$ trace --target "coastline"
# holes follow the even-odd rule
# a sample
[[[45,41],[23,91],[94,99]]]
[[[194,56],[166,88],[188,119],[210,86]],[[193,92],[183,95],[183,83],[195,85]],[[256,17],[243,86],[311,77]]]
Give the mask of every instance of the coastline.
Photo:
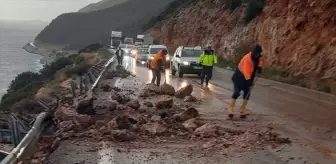
[[[29,53],[41,55],[42,56],[42,60],[41,58],[40,63],[44,65],[44,64],[48,64],[55,60],[57,57],[62,56],[67,56],[70,54],[76,53],[78,52],[74,50],[72,51],[60,51],[59,48],[55,48],[51,49],[42,47],[35,44],[34,45],[34,41],[31,41],[23,46],[22,49],[23,49]]]

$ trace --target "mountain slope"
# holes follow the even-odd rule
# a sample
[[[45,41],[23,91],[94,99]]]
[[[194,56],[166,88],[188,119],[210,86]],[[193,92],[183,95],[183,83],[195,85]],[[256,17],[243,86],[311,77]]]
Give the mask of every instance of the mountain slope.
[[[229,5],[228,2],[238,2],[235,0],[204,0],[200,1],[190,0],[183,0],[190,5],[177,9],[171,8],[167,15],[156,18],[157,22],[152,29],[153,33],[161,29],[165,45],[173,49],[180,45],[187,45],[194,46],[199,45],[204,46],[209,40],[219,55],[226,59],[235,60],[239,54],[240,49],[247,49],[256,43],[260,43],[263,47],[266,67],[271,68],[283,73],[282,77],[289,79],[293,77],[299,80],[300,85],[306,87],[336,94],[336,11],[336,0],[311,0],[307,1],[297,0],[264,0],[262,9],[260,15],[256,17],[250,22],[246,22],[247,18],[254,18],[252,17],[246,17],[246,13],[259,10],[249,10],[250,4],[255,5],[258,0],[246,0],[241,4]],[[270,76],[275,79],[280,75],[273,72]],[[248,4],[245,2],[253,2]]]
[[[129,0],[103,0],[101,1],[100,1],[96,3],[89,4],[89,5],[79,10],[78,12],[88,13],[89,12],[96,11],[108,8],[125,2]]]
[[[163,11],[172,0],[130,0],[126,2],[106,9],[88,13],[74,13],[62,14],[55,19],[43,30],[40,33],[36,38],[36,44],[39,45],[39,43],[61,46],[64,46],[68,49],[78,49],[95,42],[106,44],[108,44],[111,30],[122,30],[125,36],[135,36],[137,34],[142,32],[141,26],[148,22],[152,17],[157,15]]]

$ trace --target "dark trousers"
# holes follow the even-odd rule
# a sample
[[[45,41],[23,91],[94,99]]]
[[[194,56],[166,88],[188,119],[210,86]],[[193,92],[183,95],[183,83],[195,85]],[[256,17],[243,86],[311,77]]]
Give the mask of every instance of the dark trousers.
[[[203,66],[202,72],[201,75],[201,83],[203,84],[205,78],[206,82],[207,85],[209,81],[212,77],[213,66]]]
[[[122,65],[123,61],[123,57],[121,56],[117,56],[118,64],[118,65]]]
[[[250,92],[250,88],[245,86],[243,87],[240,86],[236,84],[234,84],[234,91],[232,97],[233,99],[237,99],[240,95],[241,91],[243,91],[243,99],[245,100],[249,100],[250,95],[249,90]]]
[[[154,85],[155,83],[156,80],[156,85],[159,86],[160,84],[161,76],[161,72],[158,70],[152,69],[152,76],[153,74],[152,81],[151,81]]]

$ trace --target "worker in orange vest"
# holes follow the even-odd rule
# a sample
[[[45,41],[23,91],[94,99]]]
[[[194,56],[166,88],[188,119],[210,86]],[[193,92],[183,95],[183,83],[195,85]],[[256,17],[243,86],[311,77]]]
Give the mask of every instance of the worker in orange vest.
[[[256,74],[256,72],[261,73],[261,68],[263,64],[263,62],[261,59],[262,48],[261,46],[257,44],[252,51],[246,54],[240,61],[238,67],[235,71],[232,77],[232,80],[234,84],[234,92],[232,96],[232,99],[229,105],[228,110],[229,117],[232,118],[234,115],[234,108],[236,101],[236,99],[240,96],[240,92],[243,91],[243,102],[241,107],[240,116],[242,118],[246,118],[246,115],[248,115],[247,109],[246,109],[250,95],[250,90],[253,84],[254,79]]]
[[[159,86],[160,84],[161,76],[161,72],[164,72],[165,68],[164,70],[165,57],[167,53],[168,53],[166,49],[162,49],[155,55],[153,60],[152,60],[150,64],[153,76],[151,81],[154,85],[156,79],[156,85]]]

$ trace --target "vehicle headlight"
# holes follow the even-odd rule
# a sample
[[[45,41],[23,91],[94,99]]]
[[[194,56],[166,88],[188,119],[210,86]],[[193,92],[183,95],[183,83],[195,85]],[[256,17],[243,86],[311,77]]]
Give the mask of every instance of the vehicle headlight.
[[[150,56],[149,59],[154,59],[154,57],[152,56]]]
[[[166,56],[166,60],[170,60],[170,57],[168,56]]]
[[[185,62],[184,60],[183,65],[189,65],[190,63],[186,61]]]

